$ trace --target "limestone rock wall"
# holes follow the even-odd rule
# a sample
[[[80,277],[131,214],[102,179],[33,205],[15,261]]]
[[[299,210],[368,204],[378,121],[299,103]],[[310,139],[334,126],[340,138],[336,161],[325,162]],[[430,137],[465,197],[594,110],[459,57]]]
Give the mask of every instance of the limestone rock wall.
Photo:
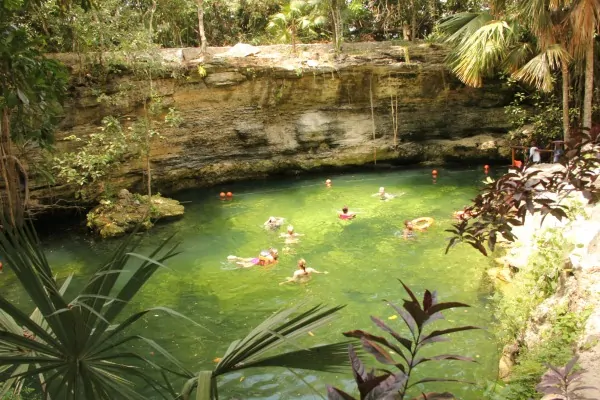
[[[507,157],[502,150],[500,136],[508,130],[503,108],[510,100],[510,93],[499,84],[487,84],[484,89],[468,88],[458,82],[443,65],[445,49],[424,44],[401,47],[387,43],[346,45],[343,55],[335,60],[328,45],[305,46],[297,57],[292,57],[286,49],[264,47],[257,56],[239,58],[223,56],[226,49],[212,49],[208,56],[200,58],[195,49],[165,51],[165,59],[175,60],[177,77],[164,76],[154,81],[154,88],[162,97],[165,108],[174,107],[183,114],[184,122],[179,128],[160,127],[162,138],[152,148],[152,166],[155,189],[166,192],[188,187],[258,177],[273,173],[373,163],[375,152],[378,163],[402,164],[460,162],[492,163]],[[137,118],[142,110],[141,96],[134,95],[110,106],[97,102],[99,90],[109,94],[116,92],[125,85],[132,87],[143,84],[130,76],[118,76],[99,89],[87,84],[74,85],[66,116],[58,136],[58,150],[73,145],[60,139],[70,135],[83,136],[98,129],[103,116],[120,116],[125,124]],[[120,185],[131,188],[142,187],[142,164],[134,159],[115,174]],[[73,188],[57,186],[50,189],[41,185],[33,189],[33,197],[42,200],[51,196],[67,196]],[[397,98],[397,135],[394,134],[391,104]],[[198,65],[205,69],[206,77],[198,73]],[[371,116],[371,97],[373,105],[375,133]]]

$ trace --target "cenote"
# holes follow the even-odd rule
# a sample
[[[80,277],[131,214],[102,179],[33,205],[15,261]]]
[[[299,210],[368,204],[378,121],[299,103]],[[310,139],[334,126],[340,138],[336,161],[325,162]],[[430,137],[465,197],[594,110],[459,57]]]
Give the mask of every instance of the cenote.
[[[193,371],[213,368],[214,359],[221,356],[230,342],[241,337],[273,312],[304,301],[309,304],[348,305],[331,324],[300,340],[299,344],[321,344],[344,340],[342,332],[359,328],[382,336],[369,319],[370,315],[380,316],[397,329],[403,329],[400,319],[388,319],[395,314],[383,301],[400,302],[406,295],[397,279],[401,279],[422,296],[424,289],[437,290],[441,301],[462,301],[473,307],[448,312],[438,326],[474,325],[486,328],[492,327],[490,293],[483,277],[487,260],[467,245],[460,245],[444,255],[453,210],[461,209],[473,197],[485,176],[481,170],[440,170],[439,179],[433,184],[430,169],[410,169],[247,182],[179,193],[175,197],[186,204],[186,215],[178,221],[159,224],[145,235],[140,253],[147,254],[163,240],[174,234],[182,252],[154,276],[130,306],[130,312],[155,306],[170,307],[203,325],[210,333],[184,320],[154,312],[137,325],[136,332],[156,340]],[[449,361],[428,363],[427,375],[476,383],[427,384],[426,390],[450,391],[462,399],[481,399],[486,383],[496,379],[499,352],[492,329],[454,334],[451,341],[436,344],[431,351],[472,356],[478,363]],[[84,283],[119,244],[120,240],[104,240],[68,231],[62,234],[42,235],[49,260],[60,280],[70,273],[76,274],[71,289]],[[287,369],[246,370],[220,378],[221,397],[233,399],[315,399],[316,393]],[[356,389],[349,369],[343,374],[296,371],[323,395],[327,383],[353,393]],[[253,257],[270,246],[280,249],[280,260],[275,266],[242,269],[227,261],[227,255]],[[285,252],[281,232],[267,232],[261,225],[270,215],[283,217],[303,236]],[[429,230],[408,241],[398,236],[404,220],[425,216],[435,218],[435,223]],[[277,285],[295,272],[298,258],[305,258],[309,266],[330,274],[313,276],[309,282],[302,284]],[[5,273],[1,290],[24,309],[30,308],[26,298],[21,296],[14,276]],[[359,213],[354,221],[338,220],[336,213],[344,204]],[[402,195],[388,202],[372,196],[382,185],[388,192]],[[223,189],[233,191],[233,201],[219,201],[218,192]],[[368,365],[382,367],[368,354],[362,358]],[[333,187],[328,189],[323,185],[326,178],[332,179]],[[150,357],[161,358],[140,347]],[[425,377],[422,370],[416,377]]]

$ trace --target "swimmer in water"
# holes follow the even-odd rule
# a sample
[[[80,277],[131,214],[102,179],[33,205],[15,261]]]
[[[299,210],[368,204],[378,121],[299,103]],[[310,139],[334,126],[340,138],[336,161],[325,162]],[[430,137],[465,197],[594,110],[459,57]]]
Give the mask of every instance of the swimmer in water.
[[[404,239],[413,238],[415,237],[415,230],[422,231],[424,231],[428,228],[422,228],[415,225],[413,223],[411,220],[405,220],[404,223],[405,227],[403,233],[403,237]]]
[[[283,225],[284,221],[284,218],[271,216],[263,225],[266,229],[275,230],[279,228]]]
[[[277,249],[271,248],[266,251],[262,251],[258,257],[252,258],[244,258],[233,256],[229,256],[228,259],[230,261],[235,261],[237,265],[239,265],[244,268],[249,268],[257,265],[264,266],[274,264],[278,261],[278,253]]]
[[[299,241],[298,237],[300,236],[304,236],[303,234],[295,233],[294,228],[291,224],[287,228],[287,233],[283,233],[279,236],[286,239],[285,242],[287,244],[297,243]]]
[[[280,285],[295,282],[303,282],[307,281],[312,273],[319,274],[328,274],[328,272],[320,272],[312,268],[306,266],[306,262],[303,258],[298,261],[298,270],[294,272],[293,277],[289,278],[285,281],[280,283]]]
[[[458,220],[466,220],[470,218],[471,217],[471,213],[469,210],[465,209],[460,211],[456,211],[453,213],[453,217]]]
[[[385,192],[385,188],[384,187],[380,187],[378,193],[373,194],[372,196],[379,196],[381,200],[386,201],[394,198],[398,196],[395,195],[390,193]]]
[[[339,218],[343,220],[350,220],[355,218],[357,214],[350,212],[347,206],[342,207],[342,211],[338,213]]]

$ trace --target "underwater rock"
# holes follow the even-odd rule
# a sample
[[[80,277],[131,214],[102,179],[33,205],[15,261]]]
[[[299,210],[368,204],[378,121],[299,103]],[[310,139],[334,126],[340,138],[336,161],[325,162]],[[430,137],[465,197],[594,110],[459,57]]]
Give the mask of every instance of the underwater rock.
[[[503,380],[508,380],[512,369],[516,361],[516,357],[519,351],[519,346],[517,342],[512,343],[504,346],[501,357],[499,363],[499,368],[498,377]]]
[[[119,193],[117,201],[104,200],[91,211],[87,214],[87,226],[104,238],[118,236],[134,230],[135,228],[139,226],[145,229],[150,229],[158,219],[181,217],[184,213],[184,207],[176,200],[163,197],[159,195],[155,195],[150,198],[146,195],[132,194],[124,188]]]

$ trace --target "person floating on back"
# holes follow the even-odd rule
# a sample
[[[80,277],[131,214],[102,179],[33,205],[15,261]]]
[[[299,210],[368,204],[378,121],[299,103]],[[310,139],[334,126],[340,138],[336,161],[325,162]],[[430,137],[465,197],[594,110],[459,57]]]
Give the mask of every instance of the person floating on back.
[[[285,219],[281,217],[277,217],[271,216],[269,218],[263,225],[266,229],[275,230],[279,229],[283,224]]]
[[[342,211],[338,213],[339,218],[343,220],[350,220],[355,218],[357,214],[350,212],[347,206],[342,207]]]
[[[263,250],[258,257],[252,258],[244,258],[231,255],[227,257],[229,261],[235,261],[237,265],[239,265],[244,268],[249,268],[257,265],[264,266],[274,264],[278,261],[278,253],[277,249],[271,248],[268,250]]]
[[[291,278],[287,278],[286,281],[279,283],[282,285],[287,283],[298,282],[303,282],[307,281],[312,273],[319,274],[328,274],[328,272],[320,272],[312,268],[306,266],[306,262],[303,258],[298,261],[298,270],[294,272],[293,276]]]

